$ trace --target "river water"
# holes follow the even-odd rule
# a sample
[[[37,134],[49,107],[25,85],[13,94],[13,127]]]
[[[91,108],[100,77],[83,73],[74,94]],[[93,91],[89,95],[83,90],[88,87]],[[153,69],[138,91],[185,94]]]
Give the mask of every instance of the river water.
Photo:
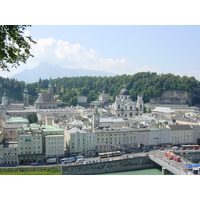
[[[131,171],[117,172],[110,173],[96,174],[99,175],[160,175],[162,174],[162,170],[158,168],[152,168],[150,169],[133,170]]]

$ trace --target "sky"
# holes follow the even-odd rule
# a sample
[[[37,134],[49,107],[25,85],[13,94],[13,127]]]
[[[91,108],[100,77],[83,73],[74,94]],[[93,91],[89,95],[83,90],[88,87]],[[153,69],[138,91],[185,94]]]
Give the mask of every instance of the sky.
[[[67,68],[78,68],[105,71],[117,74],[134,74],[138,72],[144,72],[148,71],[167,74],[168,73],[183,76],[193,76],[200,80],[200,25],[33,25],[26,29],[24,35],[30,35],[38,43],[32,46],[31,52],[35,58],[30,58],[27,63],[22,65],[16,69],[12,69],[10,73],[6,72],[1,72],[1,76],[5,77],[9,77],[25,69],[31,69],[39,65],[41,61]]]
[[[33,25],[26,29],[24,35],[30,35],[38,43],[32,46],[31,52],[35,58],[30,58],[27,63],[22,65],[16,69],[12,69],[10,73],[1,72],[1,76],[5,77],[9,77],[25,69],[31,69],[39,65],[41,61],[69,68],[79,68],[105,71],[117,74],[134,74],[138,72],[143,72],[148,71],[160,73],[170,73],[182,76],[193,76],[200,80],[200,25]]]
[[[30,35],[38,43],[32,46],[31,52],[35,58],[29,58],[26,64],[22,64],[16,69],[12,67],[11,72],[6,72],[0,71],[0,75],[4,77],[9,77],[26,69],[31,69],[39,65],[40,62],[45,62],[67,68],[79,68],[105,71],[117,74],[133,74],[147,71],[161,73],[171,73],[182,76],[193,76],[200,81],[200,39],[199,12],[196,0],[191,0],[189,5],[188,1],[181,0],[171,1],[149,0],[134,1],[124,0],[123,3],[117,0],[113,1],[95,0],[97,1],[87,0],[84,1],[78,0],[62,5],[64,1],[57,0],[57,4],[48,4],[37,1],[31,5],[31,9],[24,9],[20,13],[20,5],[26,1],[19,0],[17,3],[13,0],[13,5],[10,9],[10,13],[14,13],[13,18],[6,18],[7,12],[5,8],[0,14],[0,24],[32,24],[32,26],[26,29],[24,35]],[[9,7],[9,1],[5,1],[3,7]]]

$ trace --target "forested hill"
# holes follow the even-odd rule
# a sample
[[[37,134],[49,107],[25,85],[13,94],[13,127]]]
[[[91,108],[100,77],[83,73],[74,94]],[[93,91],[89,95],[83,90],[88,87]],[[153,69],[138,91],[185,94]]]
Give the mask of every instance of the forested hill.
[[[185,76],[181,77],[176,75],[170,74],[160,74],[148,72],[140,72],[133,75],[119,75],[111,77],[91,77],[87,76],[79,77],[69,77],[53,79],[52,82],[54,86],[54,94],[60,96],[59,98],[68,105],[76,105],[77,96],[83,95],[88,97],[88,101],[91,101],[97,99],[100,93],[104,90],[110,97],[111,102],[115,100],[115,96],[119,94],[120,91],[125,84],[129,91],[133,100],[136,100],[138,94],[143,94],[143,98],[144,102],[149,102],[150,98],[158,97],[161,96],[162,92],[168,90],[182,90],[187,91],[190,95],[194,87],[200,87],[200,82],[193,77],[189,77]],[[47,91],[49,80],[45,79],[41,79],[36,83],[28,84],[28,89],[32,104],[37,97],[38,97],[38,93]],[[9,80],[1,78],[0,81],[1,87],[0,92],[9,89],[11,95],[11,92],[18,88],[18,91],[23,89],[23,82],[14,81],[13,79],[10,80],[12,84],[9,84]],[[7,81],[7,84],[3,83]]]

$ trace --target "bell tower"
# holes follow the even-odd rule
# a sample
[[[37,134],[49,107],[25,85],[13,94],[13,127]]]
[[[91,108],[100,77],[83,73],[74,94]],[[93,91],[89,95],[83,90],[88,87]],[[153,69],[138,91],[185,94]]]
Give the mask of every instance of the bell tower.
[[[51,79],[51,77],[50,77],[48,89],[48,93],[49,93],[52,100],[53,100],[53,87]]]
[[[93,114],[93,120],[92,127],[92,131],[95,132],[95,129],[98,125],[99,127],[100,118],[100,114],[98,112],[98,108],[96,104],[95,107],[95,112]]]
[[[23,102],[25,107],[28,107],[29,105],[29,96],[27,86],[26,84],[25,87],[23,95]]]

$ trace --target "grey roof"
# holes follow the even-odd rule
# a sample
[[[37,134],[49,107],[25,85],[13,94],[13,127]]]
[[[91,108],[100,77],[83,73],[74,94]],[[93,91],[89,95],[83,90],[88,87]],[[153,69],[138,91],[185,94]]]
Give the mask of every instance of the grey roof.
[[[52,99],[50,94],[48,93],[40,93],[40,94],[36,101],[34,102],[37,103],[54,103],[56,102]]]
[[[188,125],[169,125],[170,129],[173,130],[192,130],[192,128]]]
[[[120,92],[120,95],[130,95],[129,91],[127,89],[123,88]]]

